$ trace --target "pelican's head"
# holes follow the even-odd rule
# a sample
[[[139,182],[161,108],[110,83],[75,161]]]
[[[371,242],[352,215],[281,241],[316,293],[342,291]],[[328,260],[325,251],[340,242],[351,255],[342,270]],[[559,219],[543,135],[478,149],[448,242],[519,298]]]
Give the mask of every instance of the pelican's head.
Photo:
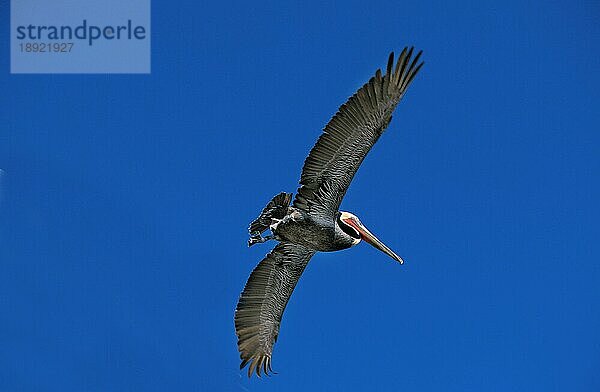
[[[357,244],[362,240],[363,240],[390,256],[401,264],[403,264],[402,258],[397,255],[366,228],[360,221],[358,217],[351,213],[343,211],[339,212],[337,218],[337,223],[342,231],[354,239],[353,245]]]

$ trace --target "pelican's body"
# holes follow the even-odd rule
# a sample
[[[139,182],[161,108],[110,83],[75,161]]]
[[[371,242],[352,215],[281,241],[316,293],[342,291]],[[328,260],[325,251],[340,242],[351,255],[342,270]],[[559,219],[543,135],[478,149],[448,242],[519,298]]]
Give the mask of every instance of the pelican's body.
[[[240,369],[249,364],[248,375],[271,372],[271,358],[273,346],[277,338],[283,312],[298,280],[315,252],[330,252],[350,248],[363,240],[385,253],[400,263],[402,259],[370,232],[355,215],[338,209],[347,189],[364,158],[389,124],[393,111],[423,63],[418,64],[420,53],[410,62],[412,51],[404,48],[394,69],[394,57],[392,52],[388,61],[386,74],[382,76],[380,70],[342,106],[326,127],[304,163],[299,188],[292,203],[292,193],[280,193],[269,202],[257,219],[250,224],[250,245],[273,239],[280,242],[258,265],[251,274],[238,302],[235,315],[235,325],[238,338],[238,347],[242,361]],[[273,235],[261,236],[268,229]]]
[[[279,222],[271,226],[271,230],[278,241],[286,241],[309,248],[316,251],[325,252],[336,251],[349,248],[359,242],[355,239],[343,232],[337,222],[325,219],[316,219],[305,213],[290,206],[289,213]]]

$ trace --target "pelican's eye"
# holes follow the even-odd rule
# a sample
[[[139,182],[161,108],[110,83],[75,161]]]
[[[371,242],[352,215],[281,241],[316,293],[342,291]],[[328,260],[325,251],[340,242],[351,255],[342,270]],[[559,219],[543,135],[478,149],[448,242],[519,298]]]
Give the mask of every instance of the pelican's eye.
[[[347,223],[339,217],[338,218],[338,225],[344,233],[345,233],[353,238],[357,239],[361,239],[361,237],[357,230],[349,224]],[[351,219],[353,218],[347,218],[349,219],[347,220]]]

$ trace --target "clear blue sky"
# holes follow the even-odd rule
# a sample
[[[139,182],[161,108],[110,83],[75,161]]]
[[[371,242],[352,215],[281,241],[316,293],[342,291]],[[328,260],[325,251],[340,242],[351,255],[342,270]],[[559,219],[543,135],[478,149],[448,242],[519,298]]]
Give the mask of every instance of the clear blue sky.
[[[427,391],[600,391],[600,304],[599,199],[600,7],[592,1],[552,2],[357,2],[327,6],[317,2],[215,2],[154,2],[152,22],[152,75],[9,75],[7,1],[0,6],[0,112],[0,182],[0,391],[284,391],[379,390]],[[286,311],[272,361],[277,376],[250,380],[240,371],[232,316],[238,296],[251,270],[272,245],[246,248],[246,226],[276,192],[296,190],[302,162],[331,114],[379,67],[384,67],[389,52],[410,44],[424,50],[425,65],[399,107],[388,130],[364,162],[343,203],[407,261],[403,267],[365,244],[336,254],[318,254],[307,268]]]

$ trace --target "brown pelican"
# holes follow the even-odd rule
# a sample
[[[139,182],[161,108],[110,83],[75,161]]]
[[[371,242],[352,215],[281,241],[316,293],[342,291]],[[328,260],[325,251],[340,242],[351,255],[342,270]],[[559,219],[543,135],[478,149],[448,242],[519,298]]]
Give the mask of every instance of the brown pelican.
[[[391,121],[393,111],[423,64],[419,64],[420,52],[411,60],[413,49],[404,48],[394,68],[394,53],[390,53],[385,76],[380,70],[343,105],[329,122],[305,161],[302,171],[299,188],[291,207],[292,193],[280,193],[271,200],[257,219],[250,224],[249,246],[271,239],[279,241],[272,251],[258,264],[251,274],[239,299],[235,313],[235,325],[241,360],[240,370],[249,364],[248,375],[272,372],[271,363],[272,350],[277,339],[282,315],[294,288],[312,256],[318,251],[327,252],[349,248],[364,240],[402,264],[403,260],[369,231],[354,214],[338,210],[345,193],[364,158]],[[273,235],[261,237],[268,228]]]

